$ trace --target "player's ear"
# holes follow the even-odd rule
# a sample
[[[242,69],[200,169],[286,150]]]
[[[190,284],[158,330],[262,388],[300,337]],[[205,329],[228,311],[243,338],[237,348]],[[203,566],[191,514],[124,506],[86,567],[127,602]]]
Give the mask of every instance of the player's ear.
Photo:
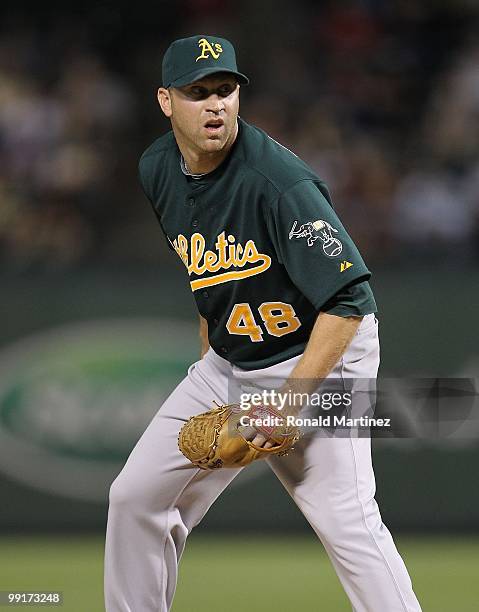
[[[160,106],[165,116],[169,118],[172,114],[171,101],[170,91],[166,88],[160,87],[157,93],[157,99]]]

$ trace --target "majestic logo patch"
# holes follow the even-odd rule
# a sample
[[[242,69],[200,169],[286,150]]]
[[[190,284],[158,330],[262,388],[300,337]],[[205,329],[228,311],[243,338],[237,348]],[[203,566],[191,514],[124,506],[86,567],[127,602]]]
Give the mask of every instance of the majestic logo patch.
[[[341,241],[337,238],[333,236],[333,232],[338,234],[338,230],[334,228],[327,222],[323,220],[317,220],[313,222],[308,222],[301,225],[296,229],[299,221],[295,220],[289,234],[289,239],[300,239],[305,238],[309,247],[313,246],[316,240],[321,240],[324,254],[330,257],[336,257],[341,254],[343,247]]]
[[[196,62],[201,59],[208,59],[211,55],[211,57],[216,60],[220,57],[220,54],[224,51],[219,43],[215,43],[212,45],[206,38],[202,38],[198,41],[198,45],[201,50],[201,54],[196,58]]]
[[[340,272],[343,272],[353,266],[353,263],[350,262],[346,260],[344,260],[340,265]]]
[[[271,266],[271,257],[259,252],[253,240],[248,240],[244,245],[236,244],[236,239],[234,235],[227,235],[225,231],[219,234],[215,243],[215,251],[205,249],[205,238],[199,233],[194,233],[189,240],[180,233],[175,240],[170,241],[175,250],[187,268],[189,275],[194,274],[201,277],[208,272],[217,274],[204,278],[199,278],[189,283],[193,292],[202,288],[249,277],[266,271]],[[237,268],[233,271],[217,273],[221,270],[226,270],[230,268]]]

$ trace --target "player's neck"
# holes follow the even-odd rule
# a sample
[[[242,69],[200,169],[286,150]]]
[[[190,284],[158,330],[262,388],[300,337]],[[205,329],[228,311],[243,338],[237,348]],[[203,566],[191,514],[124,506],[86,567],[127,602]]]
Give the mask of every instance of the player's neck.
[[[236,139],[238,132],[238,124],[232,136],[221,150],[212,152],[204,152],[190,146],[186,143],[177,138],[177,143],[189,173],[196,175],[209,173],[215,170],[224,160],[228,155]]]

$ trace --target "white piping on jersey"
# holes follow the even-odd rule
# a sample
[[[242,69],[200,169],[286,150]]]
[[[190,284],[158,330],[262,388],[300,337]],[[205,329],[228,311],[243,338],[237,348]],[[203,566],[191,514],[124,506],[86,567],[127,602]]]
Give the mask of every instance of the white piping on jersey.
[[[298,157],[295,153],[285,146],[267,134],[267,137],[271,140],[276,144],[290,153],[296,157]]]

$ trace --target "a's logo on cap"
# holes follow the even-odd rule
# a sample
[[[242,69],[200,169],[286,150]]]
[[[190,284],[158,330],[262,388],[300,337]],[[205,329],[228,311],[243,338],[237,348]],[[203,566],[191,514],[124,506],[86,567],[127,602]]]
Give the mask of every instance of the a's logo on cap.
[[[206,38],[202,38],[198,41],[198,45],[201,50],[201,54],[196,58],[196,62],[201,59],[207,59],[211,56],[211,57],[216,60],[220,57],[220,54],[224,51],[219,43],[210,44],[210,42]]]

